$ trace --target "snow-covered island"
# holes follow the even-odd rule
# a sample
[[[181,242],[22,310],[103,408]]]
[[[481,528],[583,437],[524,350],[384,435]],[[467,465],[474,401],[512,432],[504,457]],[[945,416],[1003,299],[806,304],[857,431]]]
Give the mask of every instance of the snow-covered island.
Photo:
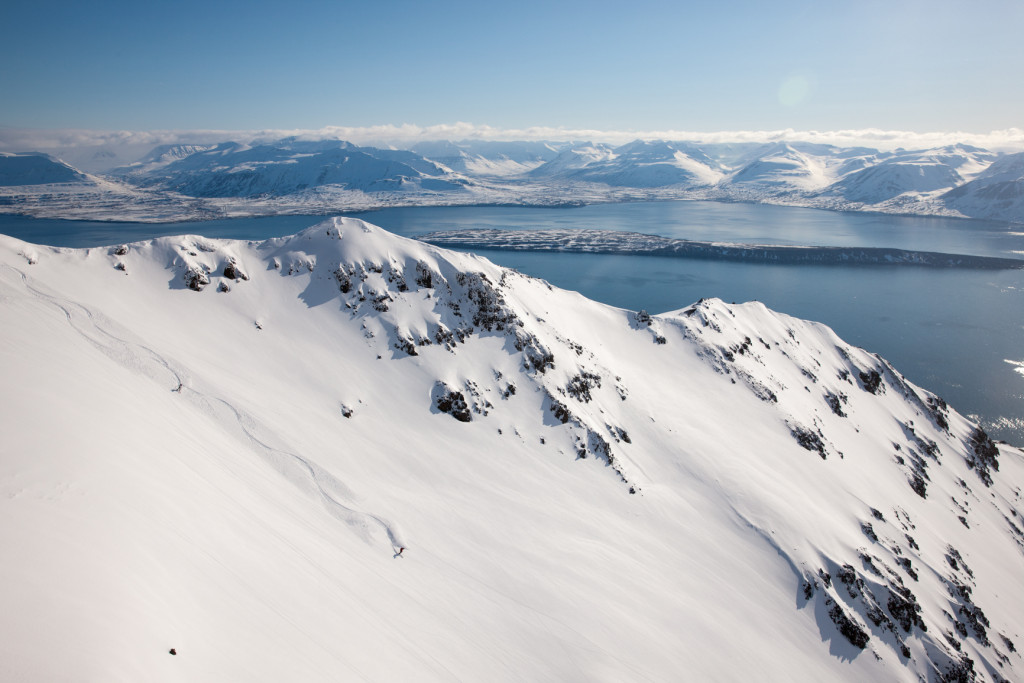
[[[821,246],[770,245],[682,240],[639,233],[619,231],[566,229],[522,230],[478,229],[432,232],[419,237],[423,242],[458,249],[488,249],[510,251],[525,251],[643,255],[769,263],[836,265],[913,265],[943,268],[1024,269],[1024,260],[994,257],[905,250],[892,248]]]
[[[88,249],[42,247],[0,235],[0,537],[5,577],[0,586],[0,678],[11,680],[281,681],[644,680],[1008,681],[1024,679],[1024,452],[1000,442],[876,355],[845,343],[827,327],[770,311],[762,305],[703,300],[659,316],[608,307],[473,256],[395,236],[357,219],[331,219],[290,237],[254,242],[180,236]]]

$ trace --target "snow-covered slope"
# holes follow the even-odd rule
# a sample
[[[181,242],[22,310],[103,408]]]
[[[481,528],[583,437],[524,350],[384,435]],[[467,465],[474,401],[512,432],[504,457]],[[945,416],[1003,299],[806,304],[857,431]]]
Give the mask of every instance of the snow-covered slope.
[[[291,237],[253,243],[187,236],[88,250],[61,250],[0,238],[0,427],[0,541],[5,553],[0,630],[0,677],[9,680],[382,680],[1020,680],[1024,634],[1024,522],[1021,518],[1022,453],[992,441],[941,400],[908,383],[886,361],[842,342],[825,326],[789,318],[754,303],[737,306],[710,299],[658,317],[610,308],[474,257],[400,238],[357,220],[333,219]]]
[[[193,146],[191,153],[183,154],[181,146],[173,151],[180,155],[165,163],[162,150],[154,150],[158,163],[142,163],[136,168],[128,168],[127,178],[142,187],[157,187],[196,197],[235,197],[280,196],[325,186],[340,186],[348,190],[383,192],[407,190],[459,190],[467,183],[466,179],[409,151],[357,147],[344,141],[305,141],[285,139],[271,143],[252,146],[229,142],[206,148]]]
[[[562,146],[555,143],[518,141],[509,142],[493,141],[469,141],[460,142],[442,141],[431,141],[418,143],[411,146],[410,150],[457,172],[480,176],[512,176],[526,173],[555,157]]]
[[[416,142],[411,151],[357,146],[341,140],[307,140],[287,138],[258,144],[161,145],[133,163],[112,170],[107,177],[81,174],[90,188],[87,192],[74,182],[57,183],[41,192],[32,174],[9,169],[0,185],[0,212],[57,218],[123,220],[191,220],[203,217],[296,213],[317,214],[396,206],[501,204],[543,206],[622,201],[692,199],[759,202],[837,210],[982,218],[1024,222],[1016,158],[965,145],[919,150],[884,151],[794,141],[765,144],[637,140],[615,148],[601,143],[461,141]],[[148,215],[144,205],[159,205],[159,217]]]
[[[195,154],[213,149],[217,145],[175,144],[156,146],[139,160],[128,165],[110,170],[111,175],[121,176],[137,174],[149,173]]]
[[[838,196],[850,201],[868,204],[878,204],[906,193],[926,194],[959,186],[989,166],[997,156],[989,152],[965,145],[955,145],[936,149],[912,151],[899,150],[893,153],[856,158],[863,167],[844,174],[842,178],[824,190],[821,194]]]
[[[957,186],[963,182],[963,178],[952,168],[939,164],[931,164],[888,162],[866,168],[848,175],[825,190],[822,194],[834,194],[850,201],[872,204],[890,199],[907,192],[929,192]]]
[[[613,149],[587,143],[565,151],[558,157],[530,173],[536,177],[552,177],[601,183],[617,186],[648,188],[675,185],[713,185],[723,176],[719,166],[699,149],[691,145],[662,141],[637,140]]]
[[[45,154],[13,154],[0,152],[0,186],[31,185],[37,185],[59,183],[82,182],[86,180],[86,176],[70,166]]]
[[[584,142],[575,144],[560,151],[556,157],[530,171],[529,176],[536,178],[559,178],[570,177],[581,172],[585,168],[592,165],[599,165],[611,161],[614,157],[613,147],[600,143]]]
[[[843,170],[851,167],[851,158],[832,146],[792,143],[776,143],[763,147],[746,159],[744,164],[734,171],[723,181],[723,185],[740,188],[747,191],[751,190],[771,193],[806,192],[820,189],[832,183]]]
[[[1024,153],[1004,155],[997,159],[985,170],[972,180],[944,194],[942,198],[947,205],[965,215],[972,217],[998,219],[1024,223]]]

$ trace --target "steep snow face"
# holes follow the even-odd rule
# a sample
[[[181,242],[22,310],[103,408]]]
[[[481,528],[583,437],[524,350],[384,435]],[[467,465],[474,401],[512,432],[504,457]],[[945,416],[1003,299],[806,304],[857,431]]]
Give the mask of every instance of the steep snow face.
[[[43,154],[18,154],[0,153],[0,186],[35,185],[58,183],[82,182],[87,180],[86,176],[64,163]]]
[[[570,178],[583,181],[604,183],[613,186],[636,187],[661,187],[671,185],[711,185],[720,180],[723,174],[717,164],[695,146],[669,142],[638,140],[611,150],[602,146],[587,145],[576,147],[534,171],[535,176]]]
[[[536,168],[528,174],[532,177],[555,177],[571,175],[590,165],[610,161],[615,157],[612,147],[602,144],[596,144],[587,142],[574,145],[567,149],[561,151],[555,158]]]
[[[778,142],[757,153],[741,167],[728,176],[725,184],[742,187],[757,188],[775,192],[810,191],[825,187],[836,179],[837,169],[842,166],[849,167],[850,159],[836,156],[835,149],[822,145],[797,145]]]
[[[944,194],[942,198],[948,206],[967,216],[992,218],[1024,223],[1024,153],[1017,153],[1003,156],[997,159],[984,171],[972,180]]]
[[[114,169],[109,173],[113,175],[143,174],[154,171],[198,153],[204,152],[214,149],[217,145],[202,145],[177,144],[173,145],[161,145],[154,148],[147,154],[137,161],[127,166]]]
[[[938,398],[910,384],[884,360],[842,342],[826,327],[771,312],[759,304],[729,305],[713,299],[658,317],[610,308],[480,259],[397,237],[361,221],[334,218],[292,237],[253,243],[187,236],[88,250],[51,249],[0,237],[0,363],[7,390],[0,394],[0,542],[6,550],[0,668],[11,679],[301,680],[677,680],[680,670],[697,679],[822,680],[1015,680],[1022,676],[1024,541],[1021,494],[1024,453],[995,442]]]
[[[557,156],[560,147],[565,146],[542,142],[515,142],[463,141],[458,143],[447,141],[434,141],[414,144],[410,150],[455,171],[484,176],[512,176],[525,174]]]
[[[359,147],[344,141],[288,138],[258,145],[238,144],[160,146],[136,163],[114,169],[109,177],[83,176],[92,189],[86,192],[76,183],[58,184],[41,192],[30,174],[12,173],[0,188],[0,211],[53,218],[124,220],[158,220],[140,204],[161,205],[159,220],[191,220],[213,216],[348,211],[400,205],[510,204],[544,206],[642,199],[694,199],[762,202],[840,210],[982,218],[1024,222],[1024,208],[1017,200],[1016,177],[994,179],[1014,165],[1011,159],[989,176],[986,171],[999,155],[966,145],[889,152],[798,142],[763,144],[700,144],[676,141],[635,141],[617,148],[593,143],[446,141],[417,143],[411,151]],[[978,183],[956,193],[944,194],[977,178]]]
[[[891,199],[907,192],[930,192],[960,185],[964,180],[952,167],[938,163],[919,163],[885,162],[852,173],[825,189],[822,194],[838,195],[850,201],[872,204]]]
[[[990,152],[965,145],[953,145],[941,148],[925,150],[898,150],[892,153],[855,157],[850,161],[862,162],[860,169],[847,165],[840,169],[842,179],[822,191],[822,195],[840,196],[850,201],[876,205],[907,193],[928,194],[956,187],[988,168],[998,156]]]
[[[338,185],[350,190],[382,192],[410,189],[455,190],[465,186],[466,180],[412,152],[356,147],[344,141],[302,141],[286,139],[275,143],[250,147],[232,143],[225,143],[191,153],[165,164],[141,166],[137,173],[129,173],[128,178],[141,186],[162,188],[197,197],[246,197],[286,195],[323,186]]]

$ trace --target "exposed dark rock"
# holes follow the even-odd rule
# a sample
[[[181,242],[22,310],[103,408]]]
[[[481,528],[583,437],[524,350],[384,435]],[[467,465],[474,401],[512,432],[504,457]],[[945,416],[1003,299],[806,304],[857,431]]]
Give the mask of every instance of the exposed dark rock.
[[[458,283],[466,289],[466,296],[474,306],[472,317],[472,324],[488,331],[511,329],[522,324],[518,317],[507,305],[506,301],[498,290],[490,281],[484,273],[459,273],[456,278]]]
[[[536,371],[542,373],[549,369],[555,369],[554,355],[545,347],[541,343],[535,335],[524,333],[517,329],[514,344],[515,348],[524,353],[524,368],[528,371]]]
[[[919,574],[913,569],[912,562],[909,558],[903,557],[896,557],[895,560],[911,578],[915,581],[919,581]]]
[[[582,402],[586,403],[592,400],[591,389],[601,388],[601,379],[600,375],[582,369],[578,374],[572,377],[567,384],[566,389],[570,396]]]
[[[791,425],[790,430],[792,435],[799,445],[809,451],[817,452],[823,460],[827,458],[827,452],[823,441],[819,433],[812,432],[804,427],[797,425]]]
[[[912,489],[916,493],[923,498],[927,498],[927,487],[924,478],[919,474],[915,472],[908,481]]]
[[[945,670],[938,671],[938,679],[939,683],[974,683],[976,680],[976,673],[974,669],[974,663],[972,659],[966,655],[962,655],[960,660],[952,660],[946,665]]]
[[[434,275],[427,264],[419,260],[416,265],[416,272],[415,281],[418,286],[425,288],[433,288],[433,279]]]
[[[471,412],[462,392],[453,390],[443,383],[439,383],[435,386],[434,393],[435,405],[440,412],[449,414],[460,422],[470,422],[472,418]]]
[[[566,406],[553,397],[549,396],[550,405],[549,408],[554,416],[563,424],[568,423],[573,417],[573,415]]]
[[[859,595],[858,590],[863,591],[865,586],[864,581],[857,574],[855,569],[851,565],[847,564],[841,567],[837,572],[836,577],[839,581],[847,587],[847,592],[851,598],[855,598]]]
[[[399,336],[393,345],[395,349],[403,352],[410,356],[417,356],[418,354],[416,347],[412,340],[403,336]]]
[[[834,604],[829,611],[829,617],[837,627],[840,633],[852,644],[860,649],[864,649],[871,638],[866,631],[858,624],[847,616],[839,604]]]
[[[884,391],[884,385],[882,385],[882,379],[880,375],[877,371],[872,369],[868,372],[860,372],[859,377],[862,383],[863,388],[870,393],[878,395]]]
[[[890,614],[906,633],[910,633],[915,624],[924,631],[928,630],[921,617],[921,607],[918,603],[915,596],[908,589],[903,589],[901,595],[895,587],[891,590],[887,603],[887,608]]]
[[[242,280],[249,281],[249,276],[239,268],[234,258],[230,258],[228,262],[224,265],[223,275],[225,278],[235,280]]]
[[[960,606],[958,612],[966,623],[970,626],[979,642],[986,646],[990,645],[990,641],[987,635],[987,627],[990,627],[990,623],[981,609],[972,603],[967,603]]]
[[[210,283],[209,277],[205,271],[195,266],[190,266],[184,274],[184,280],[187,287],[192,290],[197,292],[202,291],[203,288]]]
[[[841,392],[838,395],[831,392],[826,392],[825,399],[830,408],[833,413],[840,417],[847,417],[847,414],[843,411],[842,406],[846,404],[848,400],[847,395]]]
[[[340,266],[334,271],[333,275],[338,283],[340,291],[346,294],[351,291],[352,283],[351,277],[352,273],[347,270],[344,266]]]
[[[388,268],[387,277],[388,282],[395,285],[395,288],[400,292],[405,292],[409,289],[402,270],[394,265],[390,265]]]
[[[379,312],[385,312],[389,310],[388,303],[393,302],[393,300],[390,295],[386,292],[381,293],[377,292],[371,292],[372,299],[371,304],[374,309]]]
[[[979,477],[986,486],[990,487],[993,483],[991,475],[991,470],[999,471],[998,454],[998,449],[991,439],[980,426],[976,426],[969,438],[969,444],[973,450],[973,455],[967,456],[967,464],[976,471]]]
[[[942,398],[936,397],[928,397],[927,404],[937,425],[943,430],[948,432],[949,428],[948,419],[948,407],[946,403]]]

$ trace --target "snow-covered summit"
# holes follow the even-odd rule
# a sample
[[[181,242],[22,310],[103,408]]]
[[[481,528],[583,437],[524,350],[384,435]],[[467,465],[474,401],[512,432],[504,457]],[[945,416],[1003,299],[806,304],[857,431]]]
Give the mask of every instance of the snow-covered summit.
[[[694,145],[658,140],[637,140],[614,148],[599,144],[585,143],[564,150],[559,156],[531,172],[534,177],[552,177],[585,181],[625,187],[660,187],[674,185],[712,185],[723,177],[721,167]]]
[[[0,152],[0,186],[29,185],[38,185],[60,183],[82,182],[88,180],[85,175],[63,162],[41,153],[12,154]]]
[[[1024,153],[1005,155],[996,159],[992,164],[972,180],[947,192],[943,197],[946,203],[967,216],[1007,220],[1020,223],[1024,222]]]
[[[992,440],[941,399],[909,383],[883,359],[842,342],[830,329],[749,304],[704,300],[660,316],[611,308],[478,258],[395,236],[362,221],[333,218],[290,237],[251,242],[180,236],[85,250],[47,248],[0,236],[0,367],[7,389],[0,394],[0,540],[6,550],[0,668],[8,677],[176,680],[398,680],[676,680],[682,670],[696,679],[823,680],[1013,680],[1021,677],[1024,454]]]
[[[238,197],[281,196],[333,185],[347,189],[374,192],[416,190],[459,190],[467,183],[466,179],[437,164],[409,151],[359,147],[342,140],[309,141],[288,138],[274,142],[254,145],[227,142],[207,147],[194,147],[189,154],[179,147],[169,161],[160,150],[153,150],[159,161],[126,169],[128,179],[141,186],[169,190],[196,197]]]

